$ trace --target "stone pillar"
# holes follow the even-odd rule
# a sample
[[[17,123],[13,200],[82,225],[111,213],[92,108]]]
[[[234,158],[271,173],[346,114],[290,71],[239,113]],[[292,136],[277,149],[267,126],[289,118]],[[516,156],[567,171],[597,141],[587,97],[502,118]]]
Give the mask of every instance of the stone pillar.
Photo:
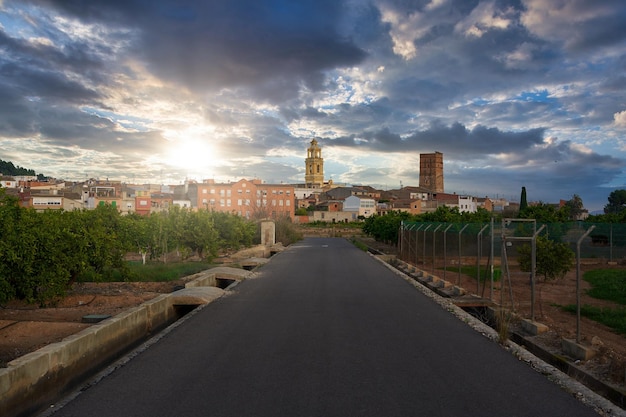
[[[272,221],[261,221],[261,245],[271,246],[275,244],[275,223]]]

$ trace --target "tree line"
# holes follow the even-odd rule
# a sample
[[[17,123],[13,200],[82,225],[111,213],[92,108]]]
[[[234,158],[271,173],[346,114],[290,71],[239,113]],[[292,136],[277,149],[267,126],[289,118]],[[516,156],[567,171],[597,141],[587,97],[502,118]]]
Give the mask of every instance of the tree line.
[[[10,176],[35,176],[40,180],[46,178],[42,174],[38,174],[33,170],[24,168],[20,166],[15,166],[11,161],[5,161],[0,159],[0,174]]]
[[[5,194],[4,190],[0,188],[0,304],[15,298],[42,303],[64,294],[71,284],[77,281],[102,279],[113,270],[125,270],[125,256],[130,252],[140,253],[144,262],[149,259],[167,262],[169,253],[177,252],[184,258],[194,255],[209,261],[216,256],[221,249],[235,249],[252,244],[257,232],[256,222],[233,214],[209,211],[195,211],[174,207],[167,212],[154,213],[149,216],[141,216],[134,214],[123,216],[111,205],[102,205],[93,210],[72,211],[52,210],[41,212],[20,206],[17,198]]]

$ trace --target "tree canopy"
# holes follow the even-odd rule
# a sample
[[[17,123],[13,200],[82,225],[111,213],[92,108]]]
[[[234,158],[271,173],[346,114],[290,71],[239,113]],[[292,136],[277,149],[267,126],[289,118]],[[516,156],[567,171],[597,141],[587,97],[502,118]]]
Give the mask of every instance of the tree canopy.
[[[626,207],[626,189],[613,190],[608,197],[608,204],[604,208],[604,214],[619,214],[623,212]]]
[[[5,191],[0,188],[0,303],[16,298],[43,304],[63,294],[73,282],[86,279],[93,280],[103,279],[114,271],[125,271],[125,255],[129,252],[139,252],[143,257],[167,262],[167,254],[177,250],[184,258],[194,254],[205,260],[213,259],[221,248],[234,249],[251,245],[256,234],[257,226],[255,222],[233,214],[204,211],[192,211],[176,207],[168,212],[155,213],[146,217],[135,215],[123,216],[111,205],[102,205],[93,210],[72,211],[52,210],[38,212],[33,209],[20,207],[17,198],[5,195]]]
[[[544,280],[553,280],[561,278],[574,266],[575,256],[574,252],[570,249],[567,243],[557,242],[544,236],[537,236],[536,243],[536,274],[544,276]],[[525,244],[518,249],[520,268],[524,271],[530,272],[532,259],[532,249],[529,244]]]

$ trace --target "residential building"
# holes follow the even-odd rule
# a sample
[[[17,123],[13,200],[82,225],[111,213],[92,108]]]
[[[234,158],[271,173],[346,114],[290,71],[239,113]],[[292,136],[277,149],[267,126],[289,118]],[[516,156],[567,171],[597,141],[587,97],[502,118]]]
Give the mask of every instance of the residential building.
[[[343,211],[348,212],[357,213],[357,217],[370,217],[376,213],[376,201],[371,198],[366,198],[358,197],[353,195],[346,198],[343,203]]]
[[[293,186],[285,184],[265,184],[259,179],[250,180],[242,179],[233,183],[217,183],[213,180],[207,180],[197,184],[197,191],[198,209],[205,209],[232,213],[248,218],[275,218],[287,216],[293,219],[295,212],[295,195]]]
[[[14,177],[8,176],[0,176],[0,187],[5,188],[17,188],[18,184],[18,182]]]
[[[493,204],[492,200],[488,197],[483,197],[485,198],[476,198],[477,207],[482,208],[490,212],[493,212],[494,210]]]

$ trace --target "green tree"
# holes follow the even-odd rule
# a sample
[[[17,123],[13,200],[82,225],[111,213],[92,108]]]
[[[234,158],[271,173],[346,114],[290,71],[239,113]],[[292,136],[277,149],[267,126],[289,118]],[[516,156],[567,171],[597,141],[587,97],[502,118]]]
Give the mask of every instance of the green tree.
[[[575,254],[566,243],[556,242],[544,236],[538,236],[536,240],[536,274],[544,276],[544,280],[551,280],[563,278],[567,272],[571,270],[574,265],[575,258]],[[518,258],[522,271],[531,272],[532,249],[530,244],[524,244],[518,250]]]
[[[407,221],[411,219],[411,214],[404,212],[393,211],[385,214],[372,216],[366,219],[363,228],[363,232],[371,236],[376,240],[392,244],[397,244],[398,232],[402,221]]]
[[[622,189],[612,191],[608,197],[608,204],[604,208],[604,214],[619,214],[623,212],[626,207],[626,190]]]
[[[571,220],[575,220],[579,218],[579,216],[583,213],[584,209],[582,198],[578,194],[574,194],[571,199],[566,202],[565,206],[569,211],[569,217]]]
[[[135,213],[131,213],[123,218],[123,225],[122,230],[124,234],[124,240],[128,243],[130,248],[129,251],[136,251],[141,255],[144,266],[151,251],[151,246],[153,242],[152,232],[150,228],[150,217],[142,216]]]
[[[528,206],[527,197],[526,187],[524,185],[521,190],[520,203],[520,205],[519,210],[520,214],[524,212]]]
[[[192,253],[196,253],[201,259],[211,259],[217,255],[218,243],[218,233],[214,226],[213,219],[210,212],[204,210],[196,212],[186,211],[185,222],[183,226],[183,233],[182,242]]]
[[[564,222],[569,220],[569,209],[557,208],[553,205],[540,202],[540,203],[527,206],[523,213],[520,209],[519,217],[525,219],[535,219],[539,223],[551,223]]]

